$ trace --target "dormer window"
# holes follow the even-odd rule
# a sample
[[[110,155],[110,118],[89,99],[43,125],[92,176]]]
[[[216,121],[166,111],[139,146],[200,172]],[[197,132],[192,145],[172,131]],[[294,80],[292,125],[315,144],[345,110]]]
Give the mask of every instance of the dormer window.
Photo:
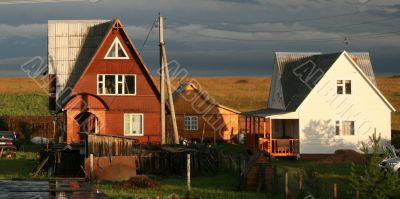
[[[351,88],[351,80],[337,80],[337,94],[340,95],[346,94],[350,94],[352,93]]]
[[[117,36],[107,52],[106,55],[105,59],[129,59],[129,58],[126,52],[118,38]]]

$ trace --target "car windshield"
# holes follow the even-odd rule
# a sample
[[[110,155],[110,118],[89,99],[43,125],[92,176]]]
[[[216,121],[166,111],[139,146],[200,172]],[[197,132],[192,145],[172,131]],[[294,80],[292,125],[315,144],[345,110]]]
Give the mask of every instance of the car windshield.
[[[14,139],[14,135],[11,133],[0,133],[0,139],[9,139],[10,140]]]

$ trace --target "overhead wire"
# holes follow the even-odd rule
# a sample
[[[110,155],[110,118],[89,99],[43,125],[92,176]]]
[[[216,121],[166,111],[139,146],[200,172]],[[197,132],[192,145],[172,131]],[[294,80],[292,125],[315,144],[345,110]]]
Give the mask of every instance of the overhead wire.
[[[148,40],[150,35],[153,30],[154,26],[155,27],[158,20],[158,18],[156,18],[152,24],[152,25],[149,30],[143,43],[142,44],[142,45],[139,51],[139,54],[141,54]]]

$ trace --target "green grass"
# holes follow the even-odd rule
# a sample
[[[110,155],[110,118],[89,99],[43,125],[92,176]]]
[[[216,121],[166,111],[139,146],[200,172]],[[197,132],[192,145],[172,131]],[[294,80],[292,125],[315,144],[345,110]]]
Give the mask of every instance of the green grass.
[[[192,196],[197,197],[211,199],[236,199],[267,198],[267,195],[263,193],[241,192],[237,191],[239,181],[239,177],[229,173],[221,173],[215,176],[206,176],[194,177],[192,180]],[[156,196],[160,196],[160,198],[166,198],[173,194],[177,195],[182,199],[186,194],[186,179],[181,177],[155,177],[152,178],[160,183],[160,187],[151,189],[121,189],[117,183],[99,183],[98,188],[112,198],[155,198]]]
[[[30,144],[26,145],[22,145],[19,151],[18,149],[15,159],[0,159],[0,179],[42,179],[45,177],[45,173],[41,173],[35,178],[32,177],[31,174],[38,163],[38,157],[39,151],[41,147],[40,145],[35,145]]]
[[[332,198],[332,190],[333,184],[337,183],[339,198],[353,198],[354,194],[349,182],[349,177],[351,170],[351,164],[347,163],[327,164],[313,161],[291,160],[278,159],[272,162],[277,166],[277,172],[278,180],[275,188],[277,192],[270,195],[264,193],[238,192],[238,187],[240,182],[239,173],[235,173],[227,171],[221,171],[215,176],[197,176],[192,179],[193,196],[210,199],[245,198],[284,198],[284,172],[288,170],[289,178],[289,189],[292,197],[298,198],[299,194],[299,174],[303,175],[305,190],[304,194],[313,194],[315,197],[318,193],[320,198]],[[182,198],[186,193],[186,180],[184,177],[168,176],[156,176],[151,178],[160,183],[160,187],[155,189],[122,189],[117,183],[103,182],[98,184],[98,188],[107,194],[112,198],[154,198],[158,196],[166,198],[172,194],[177,194]],[[222,151],[225,155],[244,154],[245,150],[243,145],[218,144],[217,148]],[[316,173],[316,179],[306,179],[308,169]],[[320,189],[319,193],[315,192],[314,187]]]
[[[9,115],[18,116],[27,116],[46,115],[50,115],[50,112],[48,110],[48,96],[44,94],[30,93],[16,94],[18,93],[2,93],[0,96],[0,116],[11,116]]]
[[[37,162],[33,160],[17,159],[0,159],[0,179],[27,179],[31,178],[30,174],[34,168],[37,163]]]

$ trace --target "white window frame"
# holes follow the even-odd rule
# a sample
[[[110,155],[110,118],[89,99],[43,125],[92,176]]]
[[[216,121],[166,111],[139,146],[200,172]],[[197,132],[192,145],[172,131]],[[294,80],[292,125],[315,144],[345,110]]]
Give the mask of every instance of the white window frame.
[[[97,95],[118,95],[131,96],[135,96],[137,93],[137,78],[136,74],[97,74],[97,80],[96,78],[97,84],[97,89],[96,87],[97,93]],[[106,90],[105,83],[105,76],[109,76],[107,75],[114,75],[115,77],[115,93],[113,94],[105,93],[105,88]],[[131,94],[125,94],[125,76],[134,76],[135,83],[134,83],[135,85],[134,90],[135,88],[135,93]],[[118,94],[118,83],[122,83],[122,94]],[[99,85],[101,82],[103,86],[102,89],[102,93],[99,93]],[[122,75],[122,82],[120,81],[118,81],[118,76],[121,75]],[[99,81],[99,76],[103,76],[103,81]]]
[[[184,116],[184,130],[193,131],[199,130],[198,129],[198,116],[192,116],[188,115],[190,116]],[[193,127],[191,123],[194,118],[196,119],[196,124],[195,128]],[[186,119],[189,119],[189,127],[186,126]]]
[[[344,137],[351,136],[355,136],[356,134],[355,127],[355,123],[357,123],[353,120],[335,120],[335,124],[334,122],[335,128],[335,136],[346,136]],[[345,135],[343,133],[343,122],[353,122],[353,134]],[[339,127],[339,135],[336,135],[336,128]],[[337,123],[338,121],[338,125]]]
[[[113,42],[112,44],[105,55],[104,59],[129,59],[129,55],[128,54],[125,50],[122,44],[118,38],[119,37],[116,37]],[[122,49],[126,56],[127,57],[118,57],[118,44],[120,45]],[[112,49],[113,47],[114,45],[115,47],[115,57],[109,57],[108,55]]]
[[[353,81],[350,79],[337,79],[336,82],[336,95],[352,95],[353,93]],[[350,93],[345,92],[347,91],[346,86],[346,85],[346,81],[350,81]],[[340,86],[342,89],[342,94],[337,93],[337,88]],[[338,81],[342,81],[342,84],[338,84]]]
[[[144,134],[144,114],[142,113],[124,113],[123,124],[124,137],[125,136],[143,136]],[[125,132],[125,125],[126,117],[131,117],[133,115],[137,115],[141,116],[141,127],[142,132],[140,134],[136,134],[130,133]],[[130,130],[132,130],[132,124],[130,124]],[[131,118],[129,121],[131,122]]]

